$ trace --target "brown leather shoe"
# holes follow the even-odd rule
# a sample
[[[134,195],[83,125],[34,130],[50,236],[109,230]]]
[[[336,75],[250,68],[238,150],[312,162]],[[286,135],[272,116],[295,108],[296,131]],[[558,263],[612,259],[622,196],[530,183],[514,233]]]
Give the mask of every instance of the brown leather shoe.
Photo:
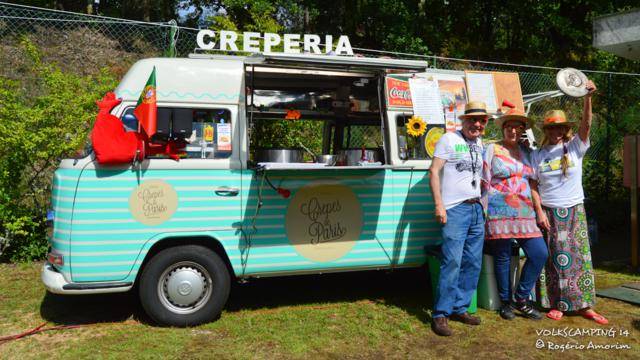
[[[462,313],[464,314],[452,314],[450,317],[452,321],[456,321],[461,322],[468,325],[480,325],[481,321],[480,318],[472,316],[471,315],[467,313]]]
[[[453,334],[451,330],[448,325],[448,319],[445,317],[438,317],[432,319],[431,327],[434,332],[435,333],[440,336],[450,336]]]

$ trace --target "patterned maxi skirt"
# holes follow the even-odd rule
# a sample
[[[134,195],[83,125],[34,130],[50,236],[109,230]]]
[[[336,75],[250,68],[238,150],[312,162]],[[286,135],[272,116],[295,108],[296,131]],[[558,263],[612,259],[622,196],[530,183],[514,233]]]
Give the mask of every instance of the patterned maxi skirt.
[[[564,312],[569,311],[575,311],[593,306],[596,300],[594,275],[589,242],[586,216],[583,203],[569,208],[544,208],[550,223],[550,230],[545,237],[549,251],[549,256],[544,269],[540,277],[538,285],[540,305],[545,308],[553,308]]]

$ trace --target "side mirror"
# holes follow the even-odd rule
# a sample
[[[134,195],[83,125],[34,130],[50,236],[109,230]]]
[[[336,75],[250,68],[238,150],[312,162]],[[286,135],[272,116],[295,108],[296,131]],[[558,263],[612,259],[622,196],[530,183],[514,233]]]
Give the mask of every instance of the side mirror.
[[[130,113],[128,113],[122,116],[122,122],[124,126],[126,131],[131,132],[131,131],[136,132],[138,129],[138,121],[134,114]]]

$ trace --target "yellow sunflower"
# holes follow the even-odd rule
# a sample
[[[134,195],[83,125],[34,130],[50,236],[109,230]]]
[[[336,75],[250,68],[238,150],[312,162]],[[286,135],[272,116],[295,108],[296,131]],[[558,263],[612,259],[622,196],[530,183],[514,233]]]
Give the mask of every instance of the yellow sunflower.
[[[411,136],[418,137],[424,134],[426,129],[426,124],[422,119],[421,117],[417,116],[412,116],[409,120],[409,121],[406,125],[407,129],[407,133]]]

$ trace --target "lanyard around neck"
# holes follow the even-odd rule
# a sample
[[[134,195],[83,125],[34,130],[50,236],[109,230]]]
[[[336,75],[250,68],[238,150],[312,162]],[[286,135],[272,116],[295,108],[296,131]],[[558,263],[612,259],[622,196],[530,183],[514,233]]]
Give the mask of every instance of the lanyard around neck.
[[[476,162],[478,158],[479,157],[477,152],[472,151],[472,149],[471,145],[476,145],[468,143],[470,142],[466,137],[462,131],[458,131],[464,140],[469,150],[470,157],[471,161],[472,175],[472,180],[471,184],[475,189],[476,185]],[[474,157],[473,153],[476,153],[475,159]]]

